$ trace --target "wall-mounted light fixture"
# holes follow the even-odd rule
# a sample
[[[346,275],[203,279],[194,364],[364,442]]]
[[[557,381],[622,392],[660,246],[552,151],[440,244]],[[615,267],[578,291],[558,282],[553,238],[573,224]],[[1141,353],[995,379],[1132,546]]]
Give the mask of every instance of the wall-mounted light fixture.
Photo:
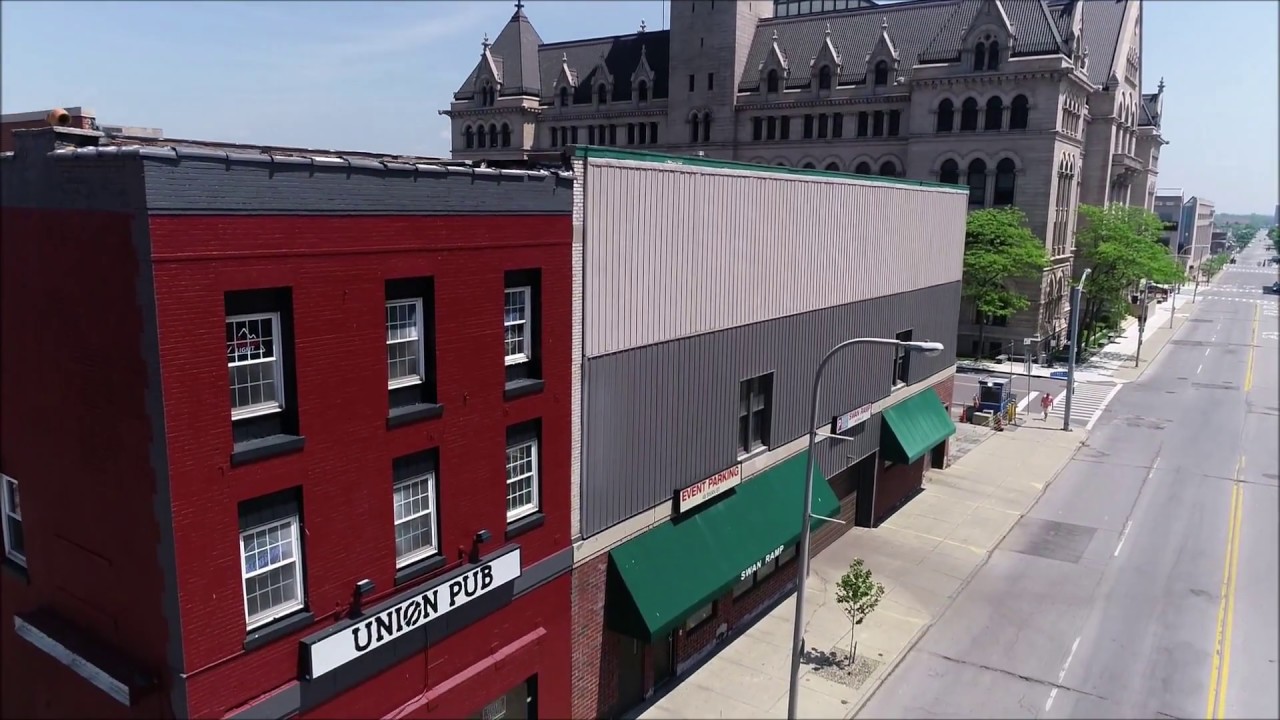
[[[474,534],[469,561],[473,563],[479,563],[480,551],[482,545],[491,539],[491,533],[486,529],[481,529]]]
[[[350,614],[352,618],[360,616],[363,612],[362,607],[364,598],[373,593],[376,584],[371,580],[366,578],[356,583],[353,589],[352,600]]]

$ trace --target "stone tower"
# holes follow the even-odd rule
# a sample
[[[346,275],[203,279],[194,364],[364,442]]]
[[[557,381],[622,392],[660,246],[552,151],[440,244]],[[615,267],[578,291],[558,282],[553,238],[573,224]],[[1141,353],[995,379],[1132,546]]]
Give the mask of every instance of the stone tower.
[[[733,108],[736,92],[759,19],[773,16],[773,2],[767,0],[671,0],[670,5],[670,32],[669,131],[671,144],[684,143],[703,145],[708,156],[731,158],[736,137]],[[699,130],[696,140],[692,136],[695,116]],[[709,133],[704,125],[708,112],[711,120]]]

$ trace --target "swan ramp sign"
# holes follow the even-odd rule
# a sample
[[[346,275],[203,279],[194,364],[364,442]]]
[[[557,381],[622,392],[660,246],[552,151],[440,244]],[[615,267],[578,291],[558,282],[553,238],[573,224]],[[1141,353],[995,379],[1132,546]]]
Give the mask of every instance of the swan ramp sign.
[[[421,589],[418,593],[363,618],[309,646],[310,678],[315,679],[405,634],[425,628],[427,623],[519,577],[521,573],[521,550],[517,547],[511,551],[474,567],[461,574]]]

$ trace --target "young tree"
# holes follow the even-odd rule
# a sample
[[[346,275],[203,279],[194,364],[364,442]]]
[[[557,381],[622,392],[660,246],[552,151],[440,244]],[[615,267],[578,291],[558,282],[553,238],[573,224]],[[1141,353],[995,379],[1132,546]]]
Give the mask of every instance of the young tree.
[[[1014,206],[979,210],[970,213],[967,220],[962,287],[962,295],[973,302],[979,313],[979,330],[978,345],[980,357],[985,353],[985,329],[994,317],[1009,316],[1028,307],[1031,300],[1012,289],[1012,282],[1019,279],[1034,279],[1049,266],[1050,259],[1041,240],[1027,227],[1025,214]]]
[[[1129,292],[1143,279],[1152,282],[1170,284],[1182,282],[1185,278],[1176,260],[1160,242],[1162,223],[1155,214],[1142,208],[1116,204],[1103,207],[1080,205],[1079,211],[1082,222],[1077,232],[1077,247],[1084,265],[1093,269],[1084,286],[1086,297],[1082,324],[1088,329],[1082,336],[1090,337],[1103,310],[1125,306]]]
[[[855,558],[837,584],[836,600],[851,622],[850,645],[849,655],[853,663],[856,659],[856,644],[854,638],[855,627],[862,623],[878,605],[885,591],[883,585],[872,580],[871,570],[865,567],[862,558]]]

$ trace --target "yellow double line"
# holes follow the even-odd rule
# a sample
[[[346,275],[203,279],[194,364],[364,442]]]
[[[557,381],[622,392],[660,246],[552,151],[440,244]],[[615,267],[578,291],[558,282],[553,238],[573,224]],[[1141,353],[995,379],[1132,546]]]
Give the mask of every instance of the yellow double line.
[[[1232,496],[1229,516],[1228,537],[1216,629],[1216,636],[1205,716],[1208,720],[1217,720],[1225,717],[1235,601],[1240,540],[1240,529],[1243,510],[1243,486],[1240,480],[1243,472],[1244,458],[1240,458],[1237,469],[1236,478],[1232,485]]]
[[[1261,305],[1256,303],[1255,308],[1255,315],[1253,321],[1252,334],[1247,365],[1246,374],[1244,382],[1244,389],[1247,393],[1251,388],[1253,380],[1255,356],[1257,345],[1257,337],[1258,333],[1260,309]]]

